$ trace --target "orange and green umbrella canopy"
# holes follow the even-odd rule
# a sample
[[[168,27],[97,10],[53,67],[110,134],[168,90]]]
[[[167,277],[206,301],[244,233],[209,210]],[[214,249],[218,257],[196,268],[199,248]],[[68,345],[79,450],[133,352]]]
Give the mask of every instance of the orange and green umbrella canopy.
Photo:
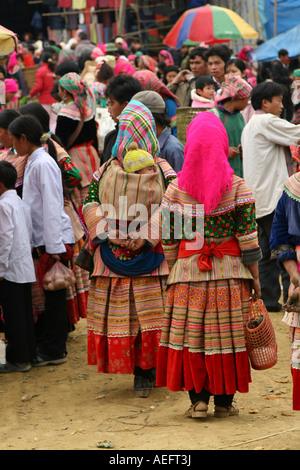
[[[187,39],[196,42],[204,42],[207,44],[213,44],[227,42],[236,39],[253,39],[258,37],[257,31],[253,28],[235,12],[226,8],[209,5],[188,10],[178,20],[166,36],[164,40],[165,44],[177,49],[180,48]]]

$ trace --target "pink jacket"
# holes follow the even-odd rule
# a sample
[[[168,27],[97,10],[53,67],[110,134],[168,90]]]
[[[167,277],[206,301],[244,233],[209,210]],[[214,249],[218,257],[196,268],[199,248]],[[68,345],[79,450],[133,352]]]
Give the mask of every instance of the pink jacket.
[[[35,95],[39,95],[39,104],[51,104],[56,102],[55,98],[50,94],[53,88],[55,75],[53,71],[50,70],[47,63],[43,63],[41,67],[37,69],[36,75],[36,79],[34,88],[30,92],[30,97],[34,97]]]

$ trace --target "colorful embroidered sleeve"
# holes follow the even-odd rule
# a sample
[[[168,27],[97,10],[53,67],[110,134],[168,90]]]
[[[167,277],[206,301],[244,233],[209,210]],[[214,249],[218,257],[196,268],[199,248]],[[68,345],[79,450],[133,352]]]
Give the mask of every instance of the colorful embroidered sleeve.
[[[85,223],[92,241],[97,241],[106,239],[108,235],[107,229],[108,229],[107,223],[104,216],[99,199],[99,181],[103,172],[107,165],[103,165],[93,176],[93,179],[90,184],[88,193],[84,202],[82,211],[83,213]]]
[[[82,179],[82,175],[78,168],[75,166],[70,157],[66,154],[58,158],[58,162],[62,170],[63,178],[64,185],[68,188],[72,189],[80,184],[80,183]]]
[[[244,181],[242,179],[236,194],[236,205],[234,213],[234,218],[235,224],[234,235],[237,237],[242,254],[243,264],[249,265],[260,260],[262,256],[258,241],[256,220],[255,201],[251,192]]]
[[[166,185],[167,188],[169,184],[170,184],[170,182],[176,178],[177,178],[177,174],[169,164],[167,161],[161,158],[157,158],[157,163],[161,169],[163,174]]]
[[[62,172],[64,186],[67,188],[72,189],[79,185],[82,179],[82,174],[73,162],[69,155],[57,142],[52,139],[52,142],[55,146],[57,154],[57,160]]]

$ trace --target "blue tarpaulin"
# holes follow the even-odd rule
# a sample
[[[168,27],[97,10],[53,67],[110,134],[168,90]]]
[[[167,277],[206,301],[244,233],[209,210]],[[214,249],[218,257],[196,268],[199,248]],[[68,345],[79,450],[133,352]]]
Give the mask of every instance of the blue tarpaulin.
[[[270,61],[278,59],[278,51],[281,49],[287,49],[290,58],[297,57],[300,53],[300,23],[299,25],[265,42],[253,50],[248,54],[252,61]]]
[[[264,13],[267,20],[264,26],[266,33],[268,39],[287,31],[294,27],[298,25],[300,21],[300,0],[265,0]]]

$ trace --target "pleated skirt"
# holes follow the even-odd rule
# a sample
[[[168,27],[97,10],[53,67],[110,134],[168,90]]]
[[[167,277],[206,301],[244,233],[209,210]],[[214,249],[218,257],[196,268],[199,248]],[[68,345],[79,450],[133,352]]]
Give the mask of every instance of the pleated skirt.
[[[251,379],[249,358],[247,353],[245,327],[249,317],[249,301],[250,287],[249,280],[243,279],[228,279],[222,280],[172,284],[169,288],[167,297],[158,356],[157,377],[157,386],[166,386],[170,391],[189,390],[195,389],[199,394],[204,388],[213,395],[233,394],[237,391],[244,393],[248,392]]]
[[[164,308],[164,290],[165,278],[157,276],[146,276],[130,278],[96,277],[91,279],[89,294],[87,314],[87,337],[88,365],[97,365],[97,372],[131,374],[136,366],[147,369],[157,366],[157,355],[161,331]]]

